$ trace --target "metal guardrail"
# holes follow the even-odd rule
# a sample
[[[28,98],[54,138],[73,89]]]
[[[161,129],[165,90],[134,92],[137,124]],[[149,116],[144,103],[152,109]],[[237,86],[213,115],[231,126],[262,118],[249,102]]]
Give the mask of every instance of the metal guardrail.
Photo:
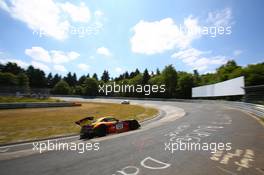
[[[0,110],[3,109],[11,109],[28,108],[40,108],[57,107],[65,107],[80,106],[80,104],[71,102],[30,102],[26,103],[22,102],[17,102],[19,103],[0,103]]]
[[[263,118],[264,120],[264,106],[262,105],[255,104],[242,102],[231,102],[225,101],[227,102],[223,102],[226,103],[231,106],[234,107],[241,109],[257,116],[260,118]]]

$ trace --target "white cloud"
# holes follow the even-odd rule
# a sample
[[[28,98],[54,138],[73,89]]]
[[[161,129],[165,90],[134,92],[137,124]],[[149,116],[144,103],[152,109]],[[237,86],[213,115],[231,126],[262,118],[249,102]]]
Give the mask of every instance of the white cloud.
[[[54,65],[53,68],[55,71],[62,72],[67,72],[67,69],[62,65]]]
[[[78,64],[78,68],[83,71],[88,71],[90,68],[90,66],[86,64],[82,63],[80,64]]]
[[[117,73],[120,73],[124,70],[122,68],[118,67],[116,67],[115,70]]]
[[[109,57],[112,55],[108,48],[102,47],[99,48],[98,47],[96,51],[98,55],[99,54],[104,56]]]
[[[51,58],[49,52],[41,47],[32,47],[31,49],[27,49],[25,50],[25,54],[29,56],[33,59],[37,61],[46,62],[48,63],[51,62]]]
[[[9,62],[11,62],[15,63],[21,67],[23,68],[27,68],[29,65],[29,64],[21,60],[15,59],[9,58],[11,59],[0,59],[0,63],[5,64]]]
[[[78,53],[73,51],[67,52],[62,51],[58,50],[53,50],[49,51],[41,47],[35,46],[30,49],[26,49],[25,52],[25,54],[29,56],[34,60],[43,62],[48,63],[53,63],[57,64],[66,63],[74,60],[78,58],[81,55]]]
[[[176,48],[182,49],[187,48],[191,44],[193,40],[199,37],[196,32],[185,32],[180,28],[182,27],[189,31],[196,30],[200,28],[198,24],[198,20],[191,17],[189,17],[184,20],[184,25],[180,26],[176,25],[172,18],[166,18],[159,21],[149,22],[142,20],[133,27],[132,30],[134,34],[130,40],[132,46],[132,51],[136,53],[148,54],[149,55],[159,53]]]
[[[192,69],[196,69],[200,71],[205,71],[209,69],[211,67],[209,66],[217,65],[221,65],[226,63],[227,61],[227,57],[223,56],[208,56],[208,54],[212,53],[209,51],[201,51],[197,49],[193,48],[189,48],[189,49],[184,50],[174,53],[171,57],[179,59],[184,63],[187,65],[192,67]]]
[[[89,56],[89,59],[94,60],[95,58],[95,56]]]
[[[95,17],[99,18],[103,16],[104,14],[102,11],[98,10],[97,9],[94,13]]]
[[[244,52],[241,50],[235,50],[233,53],[234,56],[238,56],[242,54]]]
[[[51,0],[0,0],[0,8],[4,10],[9,13],[11,17],[15,19],[23,22],[32,30],[34,35],[43,36],[48,36],[54,38],[58,40],[63,40],[67,38],[71,29],[75,22],[87,23],[91,21],[91,13],[89,9],[83,1],[79,5],[75,5],[69,2],[62,3]],[[100,15],[99,11],[94,15]],[[97,28],[92,30],[98,30]]]
[[[204,71],[210,68],[210,66],[215,65],[220,65],[225,64],[227,60],[226,59],[226,58],[221,56],[218,56],[214,57],[205,57],[199,58],[196,60],[191,64],[190,65],[194,68],[192,69],[196,69],[200,71]]]
[[[179,58],[180,59],[185,61],[183,62],[190,64],[198,58],[203,54],[206,52],[202,51],[192,48],[189,49],[185,50],[184,50],[174,53],[171,57],[175,58]]]
[[[208,14],[207,21],[206,19],[207,23],[208,23],[215,26],[230,26],[232,23],[232,10],[230,8],[226,8],[222,10],[218,10],[213,12],[209,12]]]
[[[159,21],[148,21],[140,20],[132,29],[133,35],[130,39],[131,47],[132,52],[150,55],[153,54],[162,53],[166,51],[175,49],[182,50],[186,49],[191,47],[192,42],[196,39],[202,37],[204,31],[204,27],[217,26],[228,27],[233,24],[232,19],[232,10],[229,8],[224,8],[226,9],[210,12],[208,14],[208,18],[200,21],[207,26],[200,26],[198,18],[191,16],[184,19],[183,24],[176,24],[172,18],[166,18]]]
[[[33,65],[33,67],[38,68],[46,72],[49,72],[50,70],[50,68],[46,65],[43,63],[35,61],[33,61],[32,60],[31,65]]]
[[[11,0],[9,6],[8,5],[4,6],[0,6],[1,7],[5,10],[9,12],[12,17],[26,23],[31,30],[36,31],[41,31],[47,35],[59,40],[64,39],[67,37],[64,31],[69,29],[70,24],[67,20],[63,20],[60,15],[60,10],[56,3],[52,0],[46,0],[42,1],[36,0]]]
[[[65,2],[67,3],[60,4],[62,9],[67,13],[68,13],[72,20],[72,21],[77,22],[89,22],[91,17],[90,11],[88,7],[83,2],[79,5],[81,6],[77,6],[69,2]]]
[[[68,52],[64,52],[59,50],[53,50],[51,51],[50,52],[51,56],[53,61],[53,63],[57,64],[66,63],[74,60],[78,58],[80,55],[79,53],[75,52],[72,51],[67,53]]]
[[[1,8],[6,11],[9,12],[10,10],[8,6],[5,1],[0,1],[0,8]]]
[[[70,59],[70,60],[74,60],[78,58],[80,55],[79,53],[72,51],[70,52],[67,53],[67,54]]]

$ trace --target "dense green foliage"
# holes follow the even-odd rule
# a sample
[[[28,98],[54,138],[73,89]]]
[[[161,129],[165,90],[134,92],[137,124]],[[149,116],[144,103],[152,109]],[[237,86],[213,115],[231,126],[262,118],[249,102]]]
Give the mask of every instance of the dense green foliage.
[[[53,93],[58,94],[67,95],[71,93],[71,89],[69,85],[66,81],[62,80],[60,80],[54,87],[52,90]]]
[[[166,66],[162,71],[158,69],[154,72],[149,73],[149,70],[145,69],[142,73],[137,69],[131,72],[125,72],[117,77],[112,78],[107,70],[104,71],[99,80],[97,73],[91,74],[83,75],[78,79],[75,73],[69,72],[64,78],[57,74],[53,75],[50,73],[46,76],[43,70],[37,69],[30,65],[26,70],[20,67],[15,63],[8,63],[5,65],[0,64],[0,86],[15,86],[29,88],[50,88],[54,94],[70,94],[94,96],[103,94],[98,93],[98,85],[109,84],[113,84],[114,81],[116,84],[143,85],[166,85],[166,93],[157,93],[149,95],[148,97],[186,98],[191,98],[191,88],[197,86],[205,85],[219,82],[234,78],[241,76],[245,76],[246,86],[260,85],[264,83],[264,63],[253,64],[243,67],[237,65],[235,61],[232,60],[221,66],[213,73],[210,73],[199,75],[199,71],[195,70],[191,73],[178,71],[171,65]],[[127,93],[113,93],[109,95],[120,96],[132,96],[140,97],[144,96],[143,94]]]
[[[92,78],[87,78],[84,83],[83,85],[84,89],[84,95],[92,96],[96,96],[97,95],[98,87],[98,83],[96,79]]]

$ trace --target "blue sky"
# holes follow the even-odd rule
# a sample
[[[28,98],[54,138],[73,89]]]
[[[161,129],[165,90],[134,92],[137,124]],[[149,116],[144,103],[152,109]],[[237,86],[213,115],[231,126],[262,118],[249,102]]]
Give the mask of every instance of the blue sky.
[[[262,33],[264,31],[263,14],[264,0],[246,0],[242,1],[234,0],[205,0],[201,1],[193,0],[178,1],[174,0],[105,0],[73,1],[51,0],[1,0],[0,5],[0,62],[5,63],[9,61],[17,62],[21,67],[26,67],[31,64],[48,72],[57,73],[64,75],[70,71],[79,75],[96,72],[100,75],[105,69],[109,71],[111,76],[116,76],[125,71],[132,71],[138,68],[142,71],[146,68],[150,70],[160,69],[169,64],[173,64],[177,70],[191,72],[196,68],[201,73],[211,72],[229,59],[235,59],[238,64],[243,66],[264,61],[263,45],[264,37]],[[216,33],[200,32],[208,30],[224,30],[224,31]],[[84,28],[86,32],[82,34]]]

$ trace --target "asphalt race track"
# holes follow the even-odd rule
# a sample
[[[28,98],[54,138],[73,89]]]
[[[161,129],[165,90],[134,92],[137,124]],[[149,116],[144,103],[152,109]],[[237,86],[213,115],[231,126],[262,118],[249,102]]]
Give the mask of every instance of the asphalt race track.
[[[2,147],[0,150],[0,174],[3,175],[45,175],[51,174],[62,175],[139,175],[145,174],[150,175],[219,175],[223,174],[264,175],[264,127],[258,121],[251,116],[239,110],[230,108],[219,104],[191,103],[155,101],[132,101],[132,103],[140,103],[146,105],[152,105],[161,109],[161,116],[154,120],[144,123],[141,129],[136,131],[88,140],[78,140],[78,137],[65,138],[63,141],[80,143],[84,142],[99,143],[101,148],[97,151],[93,150],[80,153],[73,151],[48,151],[41,153],[32,150],[32,144],[23,144],[15,146]],[[187,140],[190,142],[211,145],[212,150],[179,150],[179,142],[187,144]],[[232,149],[213,151],[214,145],[219,144],[220,142],[222,147],[228,144]],[[112,100],[110,101],[120,102],[120,100]],[[101,99],[98,101],[107,101]]]

